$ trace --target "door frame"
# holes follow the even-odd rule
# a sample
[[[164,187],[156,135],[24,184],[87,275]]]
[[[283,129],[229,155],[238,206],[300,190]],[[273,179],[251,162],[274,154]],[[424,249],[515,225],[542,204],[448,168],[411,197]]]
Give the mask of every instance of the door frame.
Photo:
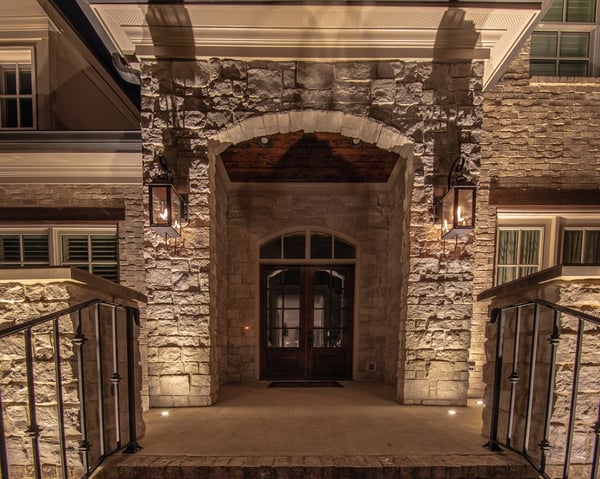
[[[258,348],[259,352],[259,380],[266,380],[286,379],[291,380],[331,379],[352,379],[354,375],[355,356],[356,304],[356,264],[346,262],[342,264],[329,261],[327,265],[319,261],[308,262],[264,263],[259,264],[259,293],[260,297],[259,306]],[[299,287],[299,338],[301,349],[290,348],[289,356],[293,356],[294,352],[302,357],[302,363],[303,374],[298,369],[298,377],[277,377],[267,374],[268,348],[265,335],[267,331],[268,312],[266,278],[269,269],[287,268],[298,268],[300,282]],[[335,377],[316,377],[325,375],[324,370],[314,371],[314,361],[321,355],[327,355],[328,349],[333,353],[337,352],[337,348],[315,347],[309,343],[314,335],[314,300],[312,296],[314,291],[314,273],[319,269],[335,269],[346,270],[349,282],[346,288],[351,296],[350,314],[349,341],[347,346],[339,349],[339,357],[341,361],[340,370],[345,369],[346,373]],[[286,348],[279,348],[282,354],[286,352]],[[350,357],[343,358],[344,354]],[[310,335],[308,333],[312,327]]]

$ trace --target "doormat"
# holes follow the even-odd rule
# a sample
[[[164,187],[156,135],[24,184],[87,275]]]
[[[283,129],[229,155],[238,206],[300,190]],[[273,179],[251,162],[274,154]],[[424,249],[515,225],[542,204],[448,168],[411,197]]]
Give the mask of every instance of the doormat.
[[[320,387],[343,387],[343,385],[337,381],[275,381],[270,383],[268,387],[279,388],[297,388]]]

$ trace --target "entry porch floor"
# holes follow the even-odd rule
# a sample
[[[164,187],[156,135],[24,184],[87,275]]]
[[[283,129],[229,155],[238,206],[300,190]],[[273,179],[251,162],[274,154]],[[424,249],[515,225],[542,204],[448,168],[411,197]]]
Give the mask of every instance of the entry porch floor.
[[[133,455],[118,454],[108,458],[93,477],[105,479],[213,479],[246,478],[281,479],[285,478],[346,479],[362,478],[385,479],[517,478],[522,479],[538,477],[530,466],[520,457],[510,452],[492,452],[482,446],[487,440],[481,433],[481,406],[458,407],[402,406],[395,401],[395,387],[386,385],[343,381],[343,388],[300,387],[296,388],[269,388],[267,382],[248,384],[228,384],[221,387],[218,403],[210,407],[195,408],[152,409],[145,414],[146,434],[139,442],[143,449]],[[449,415],[450,409],[456,410],[456,415]]]

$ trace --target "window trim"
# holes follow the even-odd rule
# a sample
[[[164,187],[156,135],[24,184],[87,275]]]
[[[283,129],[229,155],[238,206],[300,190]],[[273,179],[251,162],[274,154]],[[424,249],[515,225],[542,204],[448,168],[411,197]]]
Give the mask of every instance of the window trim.
[[[503,267],[505,268],[514,267],[516,270],[515,280],[529,275],[520,276],[521,267],[537,267],[540,272],[544,267],[544,247],[546,239],[546,226],[542,225],[532,225],[524,224],[522,225],[499,225],[497,229],[496,236],[495,266],[494,275],[494,284],[498,285],[499,270]],[[538,262],[525,265],[520,263],[521,249],[521,233],[524,231],[539,231],[540,233],[539,249],[538,254]],[[516,256],[517,262],[509,264],[499,264],[499,258],[500,248],[499,250],[500,234],[503,231],[519,231],[517,250]]]
[[[585,228],[600,229],[600,211],[566,210],[562,211],[534,210],[523,210],[519,211],[514,209],[504,210],[498,209],[497,214],[494,257],[494,286],[498,286],[497,281],[498,273],[498,241],[500,229],[513,227],[520,228],[533,228],[540,227],[544,228],[541,253],[542,259],[541,270],[562,264],[563,244],[563,231],[568,228],[581,229]]]
[[[2,126],[1,117],[0,118],[0,131],[16,131],[23,130],[28,131],[37,129],[37,74],[35,48],[31,45],[13,45],[9,46],[0,46],[0,63],[4,62],[3,58],[7,57],[11,52],[22,51],[29,51],[30,63],[15,59],[14,63],[17,65],[29,65],[31,69],[31,95],[21,95],[18,93],[14,95],[4,94],[0,89],[0,101],[6,98],[16,98],[19,105],[19,99],[31,97],[32,105],[32,126],[24,127],[20,125],[20,116],[18,113],[18,122],[19,126],[15,127],[8,127]],[[12,63],[7,60],[6,63]],[[20,106],[16,107],[20,110]],[[17,85],[19,84],[17,78]]]

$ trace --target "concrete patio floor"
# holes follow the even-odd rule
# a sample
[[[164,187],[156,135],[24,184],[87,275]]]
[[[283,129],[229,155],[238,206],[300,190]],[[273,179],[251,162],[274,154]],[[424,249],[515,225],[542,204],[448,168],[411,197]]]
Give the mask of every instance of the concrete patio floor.
[[[145,414],[146,434],[138,443],[144,448],[134,455],[117,455],[109,458],[94,477],[103,478],[197,478],[262,477],[271,478],[290,477],[290,468],[300,468],[301,472],[292,477],[331,478],[386,477],[375,474],[390,468],[396,471],[389,477],[524,478],[537,477],[522,458],[510,452],[492,452],[482,446],[487,440],[481,433],[482,406],[458,407],[402,406],[395,401],[395,387],[386,385],[343,381],[343,388],[268,388],[268,383],[230,384],[222,386],[217,403],[211,407],[193,408],[152,409]],[[456,411],[455,415],[448,414],[450,409]]]
[[[141,455],[215,455],[219,456],[240,455],[250,456],[339,455],[393,455],[438,454],[442,451],[448,454],[491,454],[482,446],[487,440],[481,434],[481,407],[457,407],[401,406],[394,400],[395,390],[393,386],[342,381],[344,388],[267,388],[268,383],[241,384],[226,384],[221,389],[218,402],[209,408],[152,409],[145,414],[146,436],[139,441],[143,448]],[[456,411],[454,417],[448,413],[449,408]],[[162,416],[164,410],[169,416]]]

